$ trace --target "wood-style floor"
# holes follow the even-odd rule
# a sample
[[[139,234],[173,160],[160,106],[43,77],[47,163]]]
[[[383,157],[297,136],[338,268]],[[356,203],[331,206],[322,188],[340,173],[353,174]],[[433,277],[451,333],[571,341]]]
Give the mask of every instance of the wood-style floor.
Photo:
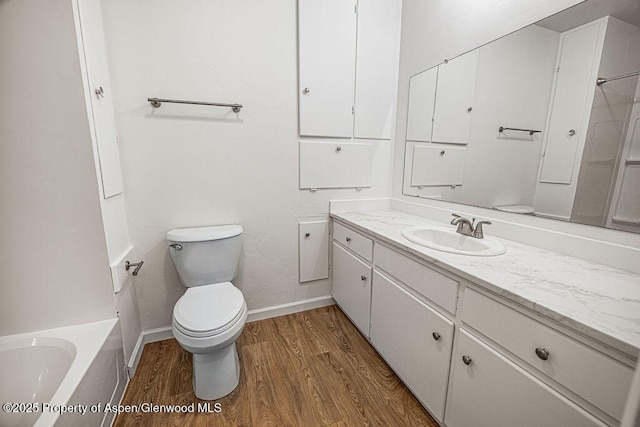
[[[241,365],[240,385],[229,395],[217,401],[221,406],[220,413],[120,413],[113,426],[364,426],[369,425],[392,426],[438,426],[435,422],[336,305],[247,324],[236,343]],[[122,404],[128,405],[146,402],[184,405],[202,402],[193,395],[191,355],[181,348],[175,339],[146,344],[135,376],[128,385]]]

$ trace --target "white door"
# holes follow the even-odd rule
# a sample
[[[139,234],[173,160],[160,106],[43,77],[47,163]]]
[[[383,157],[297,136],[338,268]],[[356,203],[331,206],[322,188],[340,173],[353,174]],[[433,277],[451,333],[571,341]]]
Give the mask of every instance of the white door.
[[[352,137],[353,133],[353,120],[356,38],[356,2],[349,0],[298,0],[299,67],[299,125],[300,136]]]
[[[426,142],[431,141],[436,92],[436,87],[438,72],[438,67],[435,67],[418,74],[410,78],[410,85],[407,130],[407,140],[411,141]]]
[[[78,0],[82,42],[88,75],[88,87],[93,116],[94,130],[96,138],[104,198],[107,198],[122,193],[123,189],[121,169],[114,114],[112,93],[108,69],[100,0]]]
[[[370,335],[372,343],[399,376],[425,406],[441,421],[443,420],[444,408],[453,339],[453,323],[436,312],[424,303],[376,271],[374,271],[372,299]]]
[[[397,52],[399,39],[399,32],[401,0],[369,0],[358,3],[357,47],[354,131],[354,138],[390,139],[394,112],[393,105],[396,83]]]
[[[537,427],[541,426],[556,427],[588,427],[604,425],[545,385],[465,331],[460,329],[456,353],[451,362],[455,365],[446,411],[445,422],[448,427]],[[463,361],[463,357],[468,358],[468,365]]]
[[[371,268],[339,245],[333,242],[333,270],[332,275],[333,297],[341,308],[364,335],[369,336],[370,305],[371,297]]]
[[[479,48],[440,65],[438,71],[432,140],[434,142],[468,144],[471,122]]]
[[[555,89],[551,107],[551,112],[541,173],[540,182],[560,184],[571,184],[576,157],[578,147],[583,139],[582,125],[588,92],[593,93],[594,89],[589,87],[598,36],[599,24],[594,24],[561,34],[561,51]]]

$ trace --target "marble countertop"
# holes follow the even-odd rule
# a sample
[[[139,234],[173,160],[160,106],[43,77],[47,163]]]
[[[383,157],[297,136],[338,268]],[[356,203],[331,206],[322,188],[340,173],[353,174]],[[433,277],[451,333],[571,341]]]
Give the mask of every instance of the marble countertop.
[[[572,329],[597,340],[636,359],[640,350],[640,275],[512,241],[491,236],[490,226],[485,229],[485,235],[500,241],[506,246],[506,253],[500,256],[486,257],[459,255],[430,249],[411,242],[401,235],[402,230],[412,227],[428,225],[445,225],[425,218],[393,210],[379,210],[366,212],[331,213],[331,217],[352,227],[367,235],[410,253],[536,312]]]

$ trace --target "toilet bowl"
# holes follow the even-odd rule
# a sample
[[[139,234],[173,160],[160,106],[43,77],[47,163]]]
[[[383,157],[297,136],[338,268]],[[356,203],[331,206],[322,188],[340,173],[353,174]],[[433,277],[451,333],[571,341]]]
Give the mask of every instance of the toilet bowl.
[[[239,226],[216,226],[173,230],[167,233],[171,255],[182,283],[187,287],[187,291],[176,303],[173,310],[172,325],[173,335],[181,346],[193,355],[193,386],[196,397],[203,400],[214,400],[225,396],[233,391],[239,383],[240,367],[235,342],[242,331],[247,319],[247,306],[241,291],[228,280],[235,279],[240,252],[240,236],[243,229]]]

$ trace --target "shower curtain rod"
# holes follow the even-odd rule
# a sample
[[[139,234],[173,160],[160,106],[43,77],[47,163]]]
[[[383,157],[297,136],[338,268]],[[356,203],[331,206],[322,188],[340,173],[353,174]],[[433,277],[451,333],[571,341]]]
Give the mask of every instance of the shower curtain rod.
[[[634,72],[614,77],[607,78],[603,78],[599,77],[596,82],[597,86],[600,86],[605,83],[609,81],[612,81],[626,78],[640,75],[640,70],[635,72]]]

